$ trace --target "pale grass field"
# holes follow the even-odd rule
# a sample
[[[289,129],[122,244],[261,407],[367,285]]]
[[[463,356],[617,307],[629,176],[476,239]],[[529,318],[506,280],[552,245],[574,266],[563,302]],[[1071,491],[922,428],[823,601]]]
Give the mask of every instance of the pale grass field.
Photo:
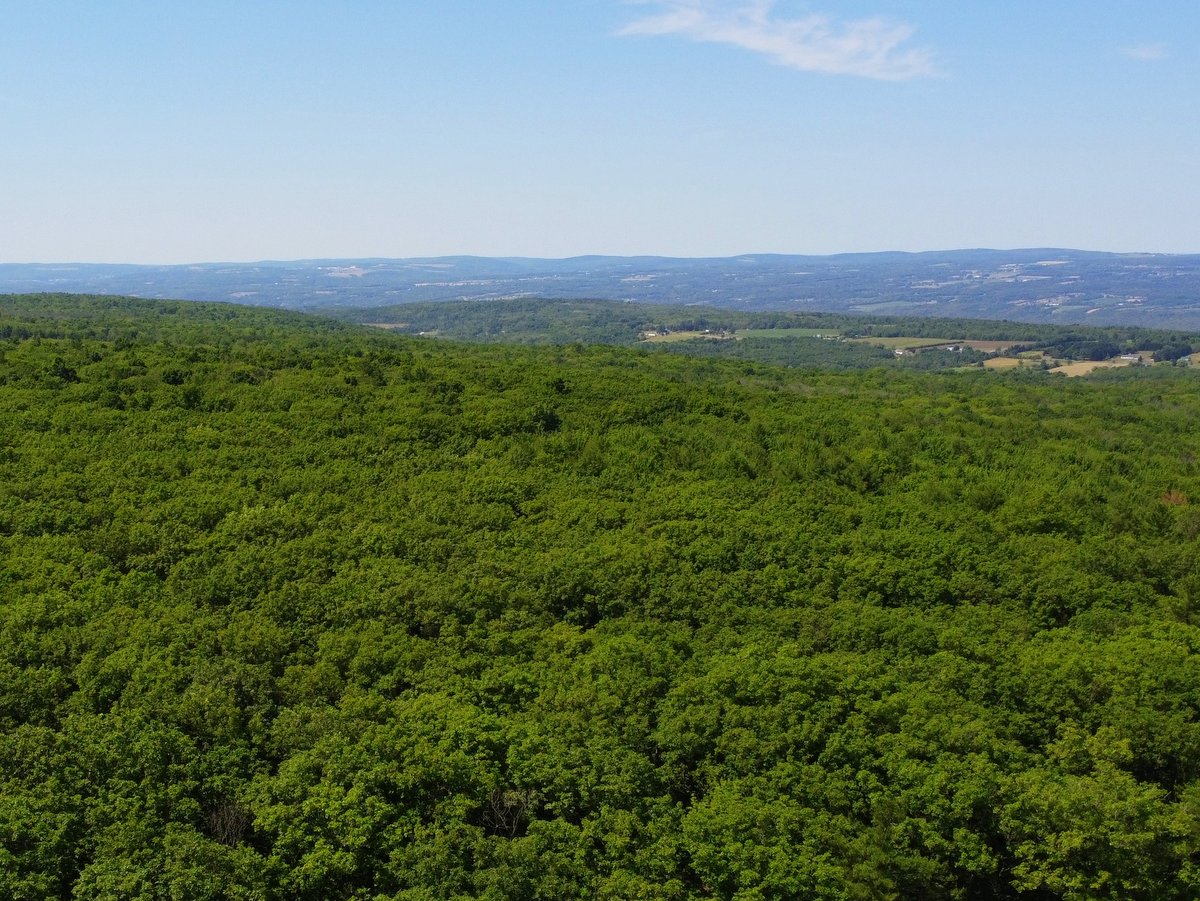
[[[1029,363],[1018,358],[1006,357],[998,357],[984,361],[983,366],[987,369],[1005,369],[1018,368]]]
[[[1073,377],[1085,375],[1102,368],[1117,368],[1130,365],[1129,361],[1117,360],[1091,361],[1079,361],[1058,366],[1048,371],[1055,373],[1059,373],[1069,377]]]

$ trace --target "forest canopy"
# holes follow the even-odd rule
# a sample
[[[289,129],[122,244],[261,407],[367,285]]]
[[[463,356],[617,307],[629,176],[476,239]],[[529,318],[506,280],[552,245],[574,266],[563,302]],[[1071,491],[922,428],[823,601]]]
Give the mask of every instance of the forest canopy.
[[[435,342],[293,314],[220,305],[41,295],[0,299],[0,897],[16,899],[557,899],[1196,898],[1200,884],[1200,374],[1177,367],[1130,368],[1067,381],[1038,372],[817,371],[590,345],[532,346]]]

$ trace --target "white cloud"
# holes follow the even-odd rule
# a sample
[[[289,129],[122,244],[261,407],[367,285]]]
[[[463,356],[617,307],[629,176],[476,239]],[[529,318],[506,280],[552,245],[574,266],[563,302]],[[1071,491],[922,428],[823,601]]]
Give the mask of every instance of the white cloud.
[[[1162,43],[1151,43],[1147,42],[1127,47],[1121,49],[1122,55],[1135,60],[1152,62],[1166,59],[1169,55],[1168,47]]]
[[[915,30],[909,25],[880,18],[839,21],[817,13],[791,19],[774,15],[775,0],[637,0],[659,7],[659,12],[635,20],[619,32],[627,36],[683,36],[695,41],[728,44],[765,55],[777,64],[805,71],[897,81],[938,74],[929,51],[905,46]]]

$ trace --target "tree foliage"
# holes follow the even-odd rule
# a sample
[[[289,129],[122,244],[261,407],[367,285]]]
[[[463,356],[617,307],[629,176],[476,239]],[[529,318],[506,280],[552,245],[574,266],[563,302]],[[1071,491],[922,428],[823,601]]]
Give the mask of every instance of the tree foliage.
[[[1194,898],[1200,891],[1200,524],[1200,379],[1183,368],[1128,370],[1070,382],[1036,373],[817,372],[579,345],[534,348],[433,343],[291,315],[210,305],[41,297],[4,299],[0,330],[0,895],[16,899],[561,899]]]

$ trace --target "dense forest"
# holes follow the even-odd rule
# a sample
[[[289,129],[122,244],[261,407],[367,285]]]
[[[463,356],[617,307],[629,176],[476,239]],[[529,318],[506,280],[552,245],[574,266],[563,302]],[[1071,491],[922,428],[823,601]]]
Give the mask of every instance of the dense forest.
[[[264,309],[49,295],[0,298],[0,894],[10,899],[272,899],[406,901],[437,899],[1192,899],[1200,890],[1200,372],[1176,367],[1127,368],[1069,381],[1039,372],[806,371],[581,343],[538,346],[438,342]]]

